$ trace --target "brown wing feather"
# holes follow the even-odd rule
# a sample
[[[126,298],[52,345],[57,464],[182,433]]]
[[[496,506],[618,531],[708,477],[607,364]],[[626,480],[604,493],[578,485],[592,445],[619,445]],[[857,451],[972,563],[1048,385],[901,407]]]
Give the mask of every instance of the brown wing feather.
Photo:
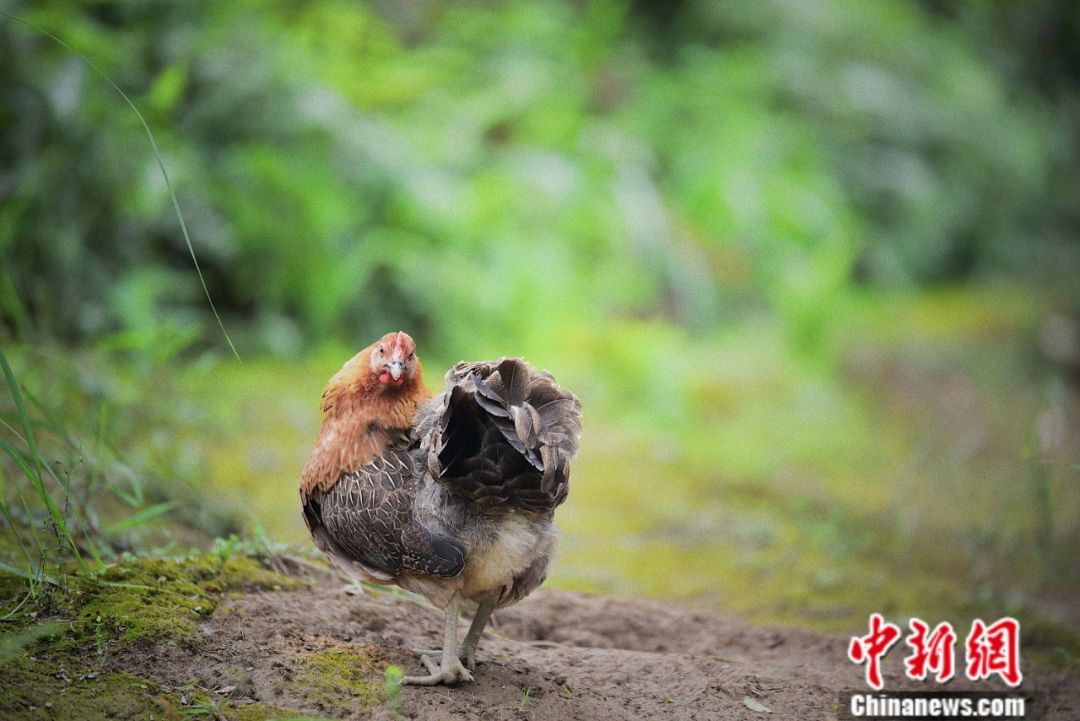
[[[444,577],[456,576],[463,570],[464,549],[458,542],[425,528],[412,516],[416,487],[413,460],[406,447],[389,448],[379,457],[343,476],[326,491],[316,490],[304,497],[305,517],[314,534],[323,533],[334,554],[392,577],[405,572]]]

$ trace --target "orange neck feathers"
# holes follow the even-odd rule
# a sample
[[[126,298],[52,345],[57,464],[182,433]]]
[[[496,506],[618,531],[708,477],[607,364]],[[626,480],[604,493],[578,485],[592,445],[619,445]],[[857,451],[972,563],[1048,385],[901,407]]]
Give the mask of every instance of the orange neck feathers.
[[[316,489],[328,491],[343,473],[348,473],[380,456],[388,446],[410,428],[417,408],[432,396],[423,385],[420,362],[416,359],[414,371],[403,378],[404,382],[398,386],[382,383],[371,367],[372,348],[368,347],[352,358],[328,383],[322,397],[323,423],[315,449],[304,468],[299,491],[305,495]]]

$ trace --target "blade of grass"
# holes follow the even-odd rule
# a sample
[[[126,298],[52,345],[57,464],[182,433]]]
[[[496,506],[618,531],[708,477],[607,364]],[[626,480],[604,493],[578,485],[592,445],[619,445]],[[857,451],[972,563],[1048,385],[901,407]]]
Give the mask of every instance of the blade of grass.
[[[103,450],[105,446],[106,440],[108,413],[108,407],[106,403],[102,402],[99,406],[99,412],[96,442],[95,456],[84,492],[88,494],[92,493],[94,489],[103,475],[104,464],[102,460]]]
[[[14,428],[9,423],[19,422],[17,414],[12,412],[2,412],[0,415],[0,424],[6,425],[10,430]],[[33,427],[36,429],[53,430],[48,423],[42,420],[36,419],[31,419]],[[23,440],[20,434],[20,440]]]
[[[82,533],[83,538],[86,548],[99,568],[104,567],[104,562],[99,552],[93,539],[94,535],[91,531],[84,517],[84,509],[75,508],[77,509],[71,513],[74,519]],[[46,466],[46,468],[55,481],[63,487],[69,499],[71,494],[70,487],[70,482],[68,478],[61,479],[59,475],[53,470],[51,466]]]
[[[0,436],[0,450],[7,454],[16,464],[23,473],[28,476],[38,473],[38,471],[28,459],[4,437]]]
[[[85,451],[79,442],[72,436],[58,416],[46,405],[29,392],[24,391],[24,395],[47,422],[44,427],[50,430],[73,449],[85,456]],[[95,535],[90,532],[80,507],[73,515],[82,533],[87,549],[100,568],[103,561],[93,539]],[[60,476],[51,466],[45,465],[46,469],[53,478],[64,490],[67,498],[71,498],[71,487],[69,478]],[[99,463],[99,458],[92,458],[91,462],[95,464]]]
[[[39,454],[28,412],[20,389],[5,353],[0,348],[0,363],[11,395],[22,423],[31,463],[22,464],[28,479],[34,487],[50,515],[58,533],[71,549],[80,568],[85,570],[85,565],[80,552],[70,533],[66,521],[45,487],[41,472],[45,465]],[[18,455],[14,448],[7,443],[9,455],[17,459]]]
[[[81,508],[73,514],[83,534],[87,548],[97,564],[101,567],[103,560],[93,540],[94,535],[89,528],[83,516],[86,508]],[[16,450],[0,436],[0,450],[4,450],[24,470],[24,474],[30,472],[28,464]],[[45,468],[57,483],[64,487],[66,493],[70,496],[70,483],[65,479],[61,479],[53,469],[46,464]],[[17,430],[0,417],[0,427],[6,428],[15,438],[25,444],[26,440]],[[35,525],[31,524],[39,549],[43,547],[39,537],[37,537]],[[61,434],[77,449],[79,448],[65,431]],[[29,511],[29,507],[20,490],[20,499]],[[39,427],[49,427],[44,424],[38,423]]]
[[[7,622],[12,622],[17,621],[13,617],[28,601],[36,595],[38,585],[31,581],[28,584],[27,592],[23,596],[22,600],[2,616],[0,616],[0,621]]]
[[[25,396],[47,422],[45,426],[72,448],[85,456],[83,448],[70,433],[55,413],[29,392],[24,391]],[[80,508],[77,507],[77,511],[72,514],[82,533],[87,549],[100,568],[103,562],[94,542],[93,535],[88,528]],[[53,478],[63,489],[68,499],[72,497],[70,480],[66,475],[62,477],[50,466],[46,464],[45,468]],[[98,459],[91,459],[96,463]]]
[[[27,524],[30,529],[32,538],[37,552],[37,557],[29,556],[29,548],[26,549],[28,553],[27,567],[32,569],[37,565],[42,565],[38,560],[47,558],[48,554],[47,548],[45,542],[37,525],[33,520],[33,509],[23,492],[22,484],[15,484],[17,498],[22,505],[27,519]]]
[[[44,553],[45,546],[36,524],[32,522],[32,508],[23,491],[22,484],[15,482],[14,487],[19,501],[26,511],[32,536],[39,552]],[[9,456],[26,476],[32,472],[27,461],[23,458],[22,454],[7,441],[4,437],[0,435],[0,450]],[[34,561],[30,557],[29,562],[32,567]],[[14,519],[11,519],[12,526],[14,530]]]
[[[105,527],[105,532],[109,534],[116,534],[139,526],[167,513],[179,505],[179,501],[168,501],[149,506]]]
[[[16,522],[8,507],[6,500],[6,490],[4,487],[5,483],[0,483],[0,514],[11,529],[12,535],[15,539],[26,560],[27,568],[32,568],[34,564],[34,559],[26,543],[22,537],[16,530]],[[7,476],[3,472],[2,466],[0,466],[0,481],[4,480]]]
[[[44,420],[36,424],[38,427],[52,431],[55,435],[63,440],[70,446],[77,449],[79,445],[66,428],[60,421],[56,414],[35,396],[26,389],[22,392],[29,402],[38,412]]]
[[[53,585],[60,585],[59,581],[55,578],[41,571],[40,573],[31,573],[25,570],[0,561],[0,570],[29,580],[35,581],[40,580]]]
[[[28,314],[24,305],[18,295],[10,271],[4,269],[0,274],[0,307],[5,311],[5,315],[11,319],[15,337],[24,337],[25,331],[29,324]]]

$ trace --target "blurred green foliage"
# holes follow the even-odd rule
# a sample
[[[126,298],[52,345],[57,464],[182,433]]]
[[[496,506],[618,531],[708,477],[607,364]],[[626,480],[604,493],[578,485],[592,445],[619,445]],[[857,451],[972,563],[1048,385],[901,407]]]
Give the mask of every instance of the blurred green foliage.
[[[456,359],[521,353],[549,368],[584,399],[587,435],[562,523],[565,541],[555,583],[581,589],[680,596],[764,617],[844,625],[874,610],[921,613],[1037,607],[1056,618],[1080,619],[1073,597],[1080,588],[1076,362],[1068,337],[1080,305],[1080,59],[1080,12],[1054,0],[955,3],[851,0],[514,2],[213,2],[9,0],[0,7],[63,38],[123,88],[146,115],[168,167],[213,296],[248,363],[227,363],[155,159],[131,110],[79,57],[9,17],[0,17],[0,339],[11,343],[15,375],[41,398],[34,411],[47,457],[66,459],[77,502],[114,550],[164,543],[155,513],[214,536],[238,530],[226,507],[247,509],[247,526],[302,540],[293,484],[316,431],[319,387],[349,354],[391,328],[417,336],[431,383]]]
[[[1061,67],[1052,98],[1019,73],[1047,70],[997,46],[996,27],[1024,52],[1044,38],[1004,24],[1011,12],[1037,18],[1053,14],[1055,3],[960,3],[955,21],[909,2],[637,3],[358,3],[8,2],[25,20],[62,36],[131,94],[157,134],[217,300],[249,334],[247,348],[294,352],[303,341],[335,335],[360,340],[402,325],[443,349],[465,334],[504,346],[626,317],[659,317],[699,330],[762,312],[777,315],[799,345],[815,351],[825,333],[825,315],[852,283],[901,284],[1015,271],[1063,277],[1062,260],[1076,262],[1078,126],[1075,86]],[[19,338],[37,332],[76,340],[120,332],[117,343],[156,349],[192,342],[193,327],[206,335],[206,312],[164,186],[132,112],[77,56],[8,17],[0,26],[0,162],[6,169],[0,196],[1,315]]]

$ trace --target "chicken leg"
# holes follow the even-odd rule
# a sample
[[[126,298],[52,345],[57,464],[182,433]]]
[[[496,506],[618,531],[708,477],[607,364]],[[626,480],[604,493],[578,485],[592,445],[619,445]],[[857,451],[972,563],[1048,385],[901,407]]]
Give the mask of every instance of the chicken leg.
[[[459,655],[469,670],[474,672],[476,665],[475,653],[479,641],[494,609],[500,590],[495,590],[480,603],[474,616],[460,650]]]
[[[475,656],[478,643],[495,607],[501,590],[497,589],[482,601],[479,605],[474,615],[464,640],[459,648],[458,655],[468,670],[475,671],[476,665],[476,660]],[[441,658],[443,652],[439,650],[422,650],[416,649],[416,653],[422,656],[437,657]]]
[[[463,681],[473,681],[472,673],[459,660],[459,647],[457,635],[459,614],[461,609],[462,597],[456,590],[448,602],[445,609],[444,640],[441,663],[437,664],[427,655],[420,656],[422,662],[429,672],[429,676],[407,676],[401,679],[401,684],[428,685],[446,684],[453,685]]]

